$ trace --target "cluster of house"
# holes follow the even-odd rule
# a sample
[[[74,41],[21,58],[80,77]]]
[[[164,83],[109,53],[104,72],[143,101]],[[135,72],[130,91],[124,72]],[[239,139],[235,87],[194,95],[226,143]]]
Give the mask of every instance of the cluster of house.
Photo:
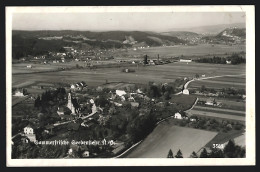
[[[129,101],[131,105],[131,107],[136,108],[134,107],[139,107],[139,103],[135,101],[135,97],[146,98],[150,99],[149,98],[143,94],[143,92],[139,89],[137,89],[135,93],[127,93],[126,91],[122,90],[115,90],[115,92],[110,91],[109,93],[110,97],[109,99],[111,103],[112,103],[116,106],[118,106],[118,107],[123,105],[122,103],[126,101]]]
[[[79,82],[75,84],[71,84],[70,89],[73,90],[81,90],[86,87],[87,87],[87,85],[84,81],[80,81],[82,82]]]

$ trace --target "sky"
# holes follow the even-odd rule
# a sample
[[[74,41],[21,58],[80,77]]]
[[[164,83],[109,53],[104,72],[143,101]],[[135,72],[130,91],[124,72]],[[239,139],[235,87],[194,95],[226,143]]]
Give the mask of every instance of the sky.
[[[138,31],[153,31],[158,32],[165,31],[169,31],[174,28],[189,28],[202,26],[224,24],[241,23],[245,23],[245,17],[244,13],[240,12],[171,12],[106,12],[100,13],[13,13],[12,20],[12,28],[15,30],[78,30],[101,31],[115,30]]]

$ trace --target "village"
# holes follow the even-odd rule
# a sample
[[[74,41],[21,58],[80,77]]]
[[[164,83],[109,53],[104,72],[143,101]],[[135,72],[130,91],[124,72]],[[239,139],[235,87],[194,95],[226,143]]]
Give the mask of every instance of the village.
[[[55,86],[46,84],[44,87],[37,88],[47,90],[41,94],[43,95],[31,94],[25,89],[15,89],[13,97],[27,98],[20,101],[28,101],[34,104],[32,108],[36,114],[27,114],[15,120],[20,121],[24,124],[14,130],[13,143],[14,147],[23,145],[24,144],[31,145],[30,149],[43,149],[33,143],[40,141],[70,140],[101,140],[105,139],[114,143],[110,146],[104,145],[67,145],[66,150],[61,156],[64,158],[79,157],[111,157],[119,155],[137,141],[144,138],[154,126],[170,117],[177,120],[175,125],[195,127],[202,127],[202,129],[208,129],[204,126],[206,118],[200,116],[194,115],[189,110],[193,108],[196,104],[205,106],[218,107],[224,106],[222,102],[216,101],[215,97],[219,97],[225,93],[203,87],[197,90],[185,88],[191,81],[206,78],[205,74],[200,76],[197,74],[190,78],[185,77],[172,83],[150,83],[146,86],[137,86],[136,84],[124,83],[109,83],[96,87],[89,87],[85,81],[69,84],[64,84],[63,87],[55,88]],[[243,127],[241,123],[236,123],[226,122],[225,127],[227,131],[232,130],[233,127],[239,128],[240,131]],[[213,118],[209,121],[215,126],[210,128],[212,130],[218,130],[222,125]],[[195,97],[190,94],[209,98],[204,101]],[[18,151],[14,151],[15,156],[26,156]],[[143,63],[148,63],[147,56],[145,56]],[[192,60],[182,60],[180,62],[188,63]],[[145,128],[139,123],[146,124]],[[176,99],[173,99],[180,96],[180,100]],[[148,120],[152,123],[147,124]],[[38,155],[29,155],[33,157]]]

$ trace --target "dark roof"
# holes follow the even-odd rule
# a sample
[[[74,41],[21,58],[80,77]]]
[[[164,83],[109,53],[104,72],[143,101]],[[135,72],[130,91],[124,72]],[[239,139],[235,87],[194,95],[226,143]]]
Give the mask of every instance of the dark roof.
[[[36,129],[37,128],[34,124],[30,123],[25,127]]]

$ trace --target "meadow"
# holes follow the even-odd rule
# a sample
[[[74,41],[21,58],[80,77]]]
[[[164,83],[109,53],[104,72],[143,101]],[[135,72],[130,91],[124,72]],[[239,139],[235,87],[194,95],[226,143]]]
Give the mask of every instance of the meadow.
[[[216,118],[232,120],[236,121],[240,121],[244,122],[246,117],[245,116],[245,111],[238,111],[227,109],[219,109],[211,107],[205,107],[197,106],[197,105],[192,109],[187,111],[187,113],[192,114],[190,115],[203,116]]]
[[[156,127],[152,133],[145,138],[143,142],[139,145],[127,155],[127,158],[166,158],[170,149],[172,150],[175,156],[179,149],[181,150],[184,158],[189,157],[193,151],[197,152],[218,134],[215,132],[189,128],[176,126],[171,123],[171,120],[168,120],[161,123]]]
[[[36,82],[56,83],[60,82],[65,83],[74,83],[80,81],[84,81],[90,86],[97,86],[103,84],[107,82],[124,82],[146,84],[150,81],[160,82],[162,83],[169,82],[173,82],[175,79],[187,77],[191,78],[195,76],[195,74],[210,76],[223,75],[245,74],[245,65],[225,65],[215,64],[193,63],[183,63],[177,62],[163,65],[149,66],[138,65],[130,68],[135,69],[135,73],[129,73],[121,72],[122,68],[104,68],[90,69],[86,68],[80,69],[75,69],[67,71],[60,71],[40,73],[31,73],[19,75],[20,74],[12,74],[12,83],[13,87],[18,87],[16,86],[24,87],[28,84],[29,85]],[[234,80],[228,84],[218,83],[213,83],[214,87],[218,88],[222,88],[228,86],[233,86],[236,80]],[[190,84],[196,83],[195,81]]]
[[[128,50],[128,51],[124,53],[130,55],[135,55],[146,54],[151,57],[156,58],[158,54],[163,57],[169,57],[186,56],[190,56],[209,55],[222,55],[226,54],[239,53],[243,51],[245,52],[245,45],[238,45],[228,46],[230,45],[217,44],[213,46],[210,44],[199,44],[201,45],[191,46],[186,46],[182,45],[167,47],[153,47],[141,49],[133,50]]]

